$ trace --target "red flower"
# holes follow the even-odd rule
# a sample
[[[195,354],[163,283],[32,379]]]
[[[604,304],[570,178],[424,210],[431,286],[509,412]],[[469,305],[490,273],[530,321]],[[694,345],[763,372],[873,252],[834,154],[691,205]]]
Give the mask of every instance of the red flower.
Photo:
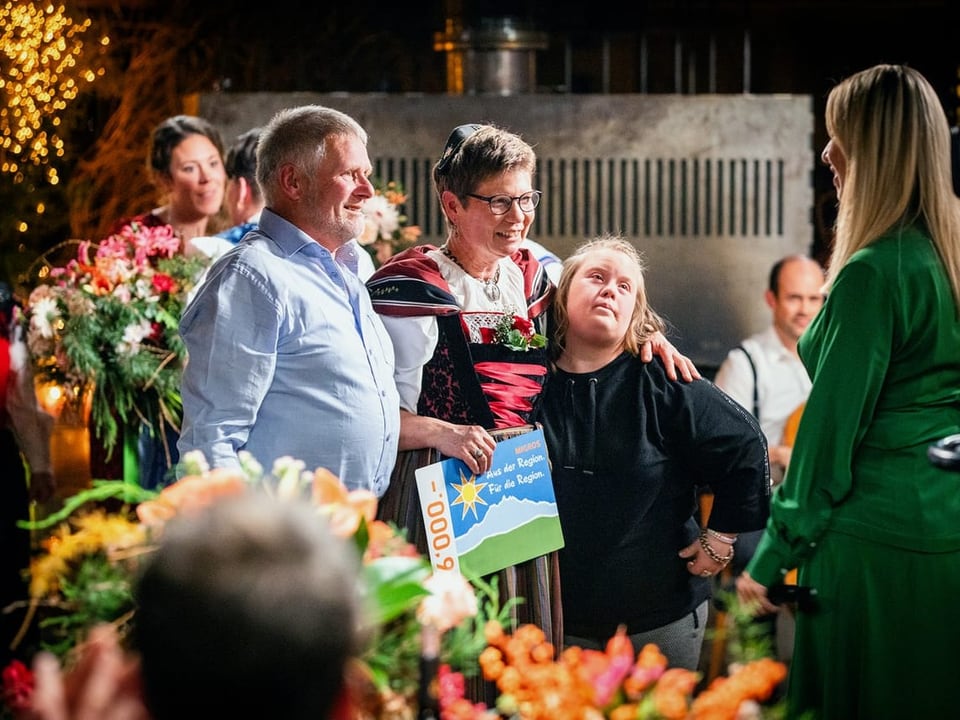
[[[157,291],[162,293],[165,292],[167,293],[174,292],[177,286],[176,281],[170,276],[166,274],[158,272],[153,275],[152,280],[153,288]]]
[[[20,660],[14,660],[2,671],[2,700],[14,712],[26,711],[29,707],[34,687],[34,675]]]
[[[513,328],[521,333],[524,337],[529,339],[533,334],[533,324],[530,320],[514,314],[513,319]]]
[[[149,339],[155,342],[160,343],[163,339],[163,325],[157,322],[152,322],[151,325],[152,330],[150,334]]]
[[[493,344],[497,342],[497,328],[480,327],[481,340],[485,344]]]

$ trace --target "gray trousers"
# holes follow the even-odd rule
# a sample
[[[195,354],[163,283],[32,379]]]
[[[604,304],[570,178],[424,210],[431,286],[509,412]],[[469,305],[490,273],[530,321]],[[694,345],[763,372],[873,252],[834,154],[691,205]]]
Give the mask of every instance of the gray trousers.
[[[677,620],[655,629],[629,635],[636,653],[640,651],[644,645],[651,643],[656,644],[668,660],[670,667],[677,667],[695,671],[699,669],[702,648],[708,616],[708,601],[705,601],[692,612]],[[609,638],[587,638],[565,634],[564,639],[565,648],[572,645],[593,649],[604,649]]]

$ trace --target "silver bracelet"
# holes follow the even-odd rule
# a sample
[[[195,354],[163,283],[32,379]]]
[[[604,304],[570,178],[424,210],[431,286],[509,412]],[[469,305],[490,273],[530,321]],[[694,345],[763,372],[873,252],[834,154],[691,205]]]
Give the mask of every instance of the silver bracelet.
[[[732,545],[736,543],[738,537],[733,537],[726,535],[720,533],[708,527],[705,531],[713,537],[727,544]]]

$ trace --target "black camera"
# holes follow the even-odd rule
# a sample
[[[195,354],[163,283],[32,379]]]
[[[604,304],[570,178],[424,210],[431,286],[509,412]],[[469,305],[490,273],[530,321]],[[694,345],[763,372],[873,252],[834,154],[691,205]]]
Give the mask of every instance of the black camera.
[[[799,585],[778,583],[768,587],[767,597],[770,602],[777,605],[788,604],[794,605],[797,610],[805,612],[816,610],[817,604],[817,592],[815,588]]]

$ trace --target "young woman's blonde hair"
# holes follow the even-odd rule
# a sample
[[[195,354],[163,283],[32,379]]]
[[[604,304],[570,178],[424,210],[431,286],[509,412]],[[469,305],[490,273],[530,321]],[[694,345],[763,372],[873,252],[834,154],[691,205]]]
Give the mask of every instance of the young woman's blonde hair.
[[[551,346],[553,357],[559,357],[565,345],[565,339],[569,326],[569,319],[567,305],[572,278],[591,253],[602,250],[620,252],[636,264],[638,271],[638,281],[636,287],[636,302],[630,322],[623,341],[623,348],[634,356],[639,355],[640,347],[657,331],[663,332],[666,328],[665,322],[648,304],[645,288],[644,277],[645,269],[641,255],[636,247],[618,235],[604,235],[585,242],[576,248],[564,262],[553,305],[555,332]]]
[[[827,133],[845,156],[846,166],[835,229],[834,245],[829,264],[826,288],[830,287],[837,274],[854,253],[887,232],[916,223],[922,224],[930,234],[952,284],[955,300],[960,310],[960,203],[952,190],[950,132],[944,110],[935,91],[918,71],[901,65],[878,65],[848,77],[833,88],[828,97],[825,115]]]

